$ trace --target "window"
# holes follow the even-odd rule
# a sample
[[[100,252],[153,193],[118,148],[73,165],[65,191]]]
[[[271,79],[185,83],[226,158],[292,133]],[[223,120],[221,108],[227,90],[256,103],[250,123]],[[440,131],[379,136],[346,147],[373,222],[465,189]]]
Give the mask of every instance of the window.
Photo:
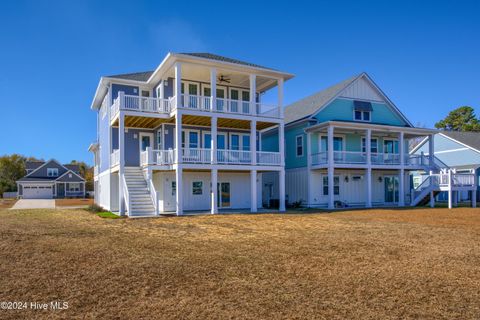
[[[334,151],[343,151],[343,137],[334,137],[333,139]],[[327,136],[322,136],[321,139],[321,151],[324,152],[328,151],[328,140]]]
[[[231,137],[231,150],[239,150],[240,146],[238,145],[240,144],[239,135],[235,134],[232,134]]]
[[[377,138],[372,138],[371,141],[371,153],[378,153],[378,142]],[[366,151],[366,138],[362,138],[362,152],[365,153]]]
[[[162,150],[163,148],[163,136],[162,131],[160,128],[157,132],[157,148],[158,150]]]
[[[247,151],[251,150],[250,149],[250,136],[246,135],[243,135],[242,138],[242,150]]]
[[[80,183],[70,183],[67,185],[69,186],[68,189],[70,192],[76,192],[80,191]]]
[[[175,196],[176,194],[176,181],[172,181],[171,186],[172,192],[172,196]]]
[[[364,121],[369,122],[370,120],[370,111],[361,111],[355,110],[355,120],[360,121]]]
[[[303,135],[300,135],[296,137],[296,156],[299,157],[304,155],[303,146]]]
[[[193,195],[202,195],[203,193],[203,182],[201,181],[194,181],[192,184],[192,191]]]
[[[47,176],[50,177],[57,177],[58,175],[58,168],[47,168]]]
[[[339,176],[334,176],[334,195],[339,195],[339,180],[340,182]],[[323,176],[323,195],[328,195],[328,176]]]

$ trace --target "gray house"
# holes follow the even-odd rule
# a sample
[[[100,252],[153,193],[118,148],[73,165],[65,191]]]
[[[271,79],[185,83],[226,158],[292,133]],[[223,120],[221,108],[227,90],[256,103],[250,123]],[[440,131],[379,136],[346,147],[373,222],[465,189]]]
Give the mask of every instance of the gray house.
[[[85,197],[85,179],[79,175],[79,169],[78,165],[62,165],[57,160],[52,159],[46,162],[40,161],[28,161],[26,164],[26,175],[17,181],[18,196],[27,199],[43,199],[62,198]]]

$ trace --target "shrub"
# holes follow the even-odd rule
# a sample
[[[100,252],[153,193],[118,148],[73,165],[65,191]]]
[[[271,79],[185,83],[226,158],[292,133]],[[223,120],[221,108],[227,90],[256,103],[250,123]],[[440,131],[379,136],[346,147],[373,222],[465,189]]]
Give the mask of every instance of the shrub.
[[[94,204],[90,205],[87,209],[88,211],[96,213],[103,212],[107,211],[102,207],[96,204]]]

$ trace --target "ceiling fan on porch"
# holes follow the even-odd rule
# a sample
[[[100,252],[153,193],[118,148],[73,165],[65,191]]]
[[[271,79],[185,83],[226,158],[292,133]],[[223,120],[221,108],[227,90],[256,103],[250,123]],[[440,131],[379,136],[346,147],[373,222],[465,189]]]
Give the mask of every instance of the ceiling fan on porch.
[[[231,79],[224,75],[220,75],[218,78],[218,82],[221,83],[226,82],[224,83],[228,83],[230,84]]]

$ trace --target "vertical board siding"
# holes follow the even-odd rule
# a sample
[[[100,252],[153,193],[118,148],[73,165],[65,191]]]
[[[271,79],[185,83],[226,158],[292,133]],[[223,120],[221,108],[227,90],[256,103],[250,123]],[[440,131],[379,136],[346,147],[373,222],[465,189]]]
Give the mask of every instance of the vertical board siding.
[[[286,183],[285,184],[286,198],[288,201],[288,203],[291,203],[299,201],[306,203],[308,198],[307,195],[307,188],[308,188],[307,184],[308,178],[307,179],[308,172],[307,168],[301,168],[297,169],[285,170],[285,179]],[[274,189],[278,189],[278,186],[274,186]]]
[[[377,89],[372,86],[367,80],[362,77],[356,81],[355,81],[342,92],[340,96],[350,98],[356,99],[365,100],[380,101],[378,102],[384,101],[383,97],[377,92]]]

